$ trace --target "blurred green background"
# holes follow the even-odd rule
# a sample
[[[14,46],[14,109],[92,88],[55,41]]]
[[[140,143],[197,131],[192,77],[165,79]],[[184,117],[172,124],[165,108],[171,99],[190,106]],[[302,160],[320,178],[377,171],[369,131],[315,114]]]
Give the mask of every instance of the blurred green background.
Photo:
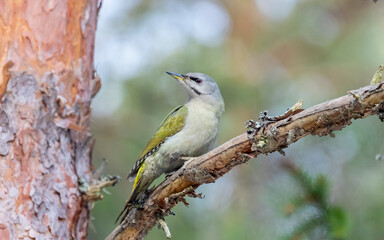
[[[259,112],[265,109],[271,114],[279,115],[302,98],[305,108],[344,95],[350,90],[367,85],[379,65],[384,63],[384,1],[354,0],[244,0],[238,1],[198,0],[194,1],[180,0],[106,0],[103,4],[99,17],[95,53],[95,64],[104,86],[93,102],[92,132],[96,140],[93,161],[97,168],[102,158],[108,159],[107,174],[122,176],[123,180],[113,188],[108,189],[111,195],[104,194],[104,200],[96,202],[91,214],[92,219],[88,239],[104,239],[115,227],[114,222],[133,186],[125,178],[145,145],[168,112],[186,100],[186,95],[178,84],[164,72],[205,72],[217,81],[226,104],[226,110],[223,116],[218,145],[244,132],[244,121],[257,118]],[[292,201],[306,193],[280,162],[287,159],[311,177],[315,178],[322,174],[329,183],[328,203],[343,208],[348,223],[346,239],[384,239],[384,163],[375,159],[375,154],[384,153],[384,136],[383,125],[376,116],[363,120],[353,121],[352,125],[335,134],[337,138],[308,136],[286,149],[286,157],[276,154],[262,156],[236,168],[213,184],[202,186],[197,190],[205,195],[204,199],[186,199],[191,204],[188,208],[181,204],[174,209],[175,215],[166,218],[174,239],[192,240],[199,239],[264,239],[283,239],[294,231],[302,220],[314,214],[310,206],[292,212]],[[330,236],[320,228],[296,239],[326,239]],[[165,234],[154,226],[146,239],[165,239]]]

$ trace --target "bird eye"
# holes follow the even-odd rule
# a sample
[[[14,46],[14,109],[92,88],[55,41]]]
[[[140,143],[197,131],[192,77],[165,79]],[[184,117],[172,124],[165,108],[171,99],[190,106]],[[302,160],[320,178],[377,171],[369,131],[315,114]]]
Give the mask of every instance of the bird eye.
[[[191,80],[197,83],[201,83],[203,81],[199,78],[195,77],[190,77]]]

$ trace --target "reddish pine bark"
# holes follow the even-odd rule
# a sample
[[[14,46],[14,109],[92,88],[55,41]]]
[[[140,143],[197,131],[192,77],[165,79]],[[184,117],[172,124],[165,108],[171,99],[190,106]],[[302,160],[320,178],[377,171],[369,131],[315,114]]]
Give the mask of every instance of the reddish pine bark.
[[[93,54],[97,15],[97,0],[12,0],[0,0],[0,156],[0,239],[36,238],[41,239],[85,239],[89,216],[90,204],[83,199],[79,191],[79,179],[89,183],[92,177],[91,166],[91,143],[89,129],[90,105],[92,96],[96,93],[99,83],[93,76]]]

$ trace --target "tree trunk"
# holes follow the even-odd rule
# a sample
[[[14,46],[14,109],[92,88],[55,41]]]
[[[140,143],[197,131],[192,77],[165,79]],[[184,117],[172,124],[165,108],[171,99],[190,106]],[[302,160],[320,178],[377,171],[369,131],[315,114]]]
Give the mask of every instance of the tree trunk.
[[[88,225],[90,204],[82,198],[79,188],[79,182],[89,183],[92,179],[91,162],[91,147],[92,143],[89,131],[90,103],[100,84],[98,80],[93,78],[93,55],[98,6],[97,0],[46,0],[42,1],[32,0],[16,1],[0,0],[0,148],[0,239],[17,239],[21,238],[42,239],[85,239]]]

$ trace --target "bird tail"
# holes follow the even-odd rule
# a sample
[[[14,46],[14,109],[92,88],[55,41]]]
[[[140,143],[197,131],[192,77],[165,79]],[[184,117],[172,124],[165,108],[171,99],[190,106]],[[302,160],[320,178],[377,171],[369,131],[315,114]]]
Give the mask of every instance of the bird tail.
[[[137,176],[140,177],[140,178],[135,181],[132,192],[130,196],[126,202],[123,209],[120,213],[115,221],[115,225],[116,224],[121,216],[123,216],[120,223],[125,219],[131,210],[133,208],[138,205],[141,194],[145,191],[148,186],[148,183],[141,178],[141,176]]]
[[[132,203],[128,201],[127,200],[124,206],[124,208],[120,213],[117,218],[116,217],[115,224],[116,224],[120,218],[121,217],[122,217],[120,222],[121,224],[131,210],[132,208]]]

